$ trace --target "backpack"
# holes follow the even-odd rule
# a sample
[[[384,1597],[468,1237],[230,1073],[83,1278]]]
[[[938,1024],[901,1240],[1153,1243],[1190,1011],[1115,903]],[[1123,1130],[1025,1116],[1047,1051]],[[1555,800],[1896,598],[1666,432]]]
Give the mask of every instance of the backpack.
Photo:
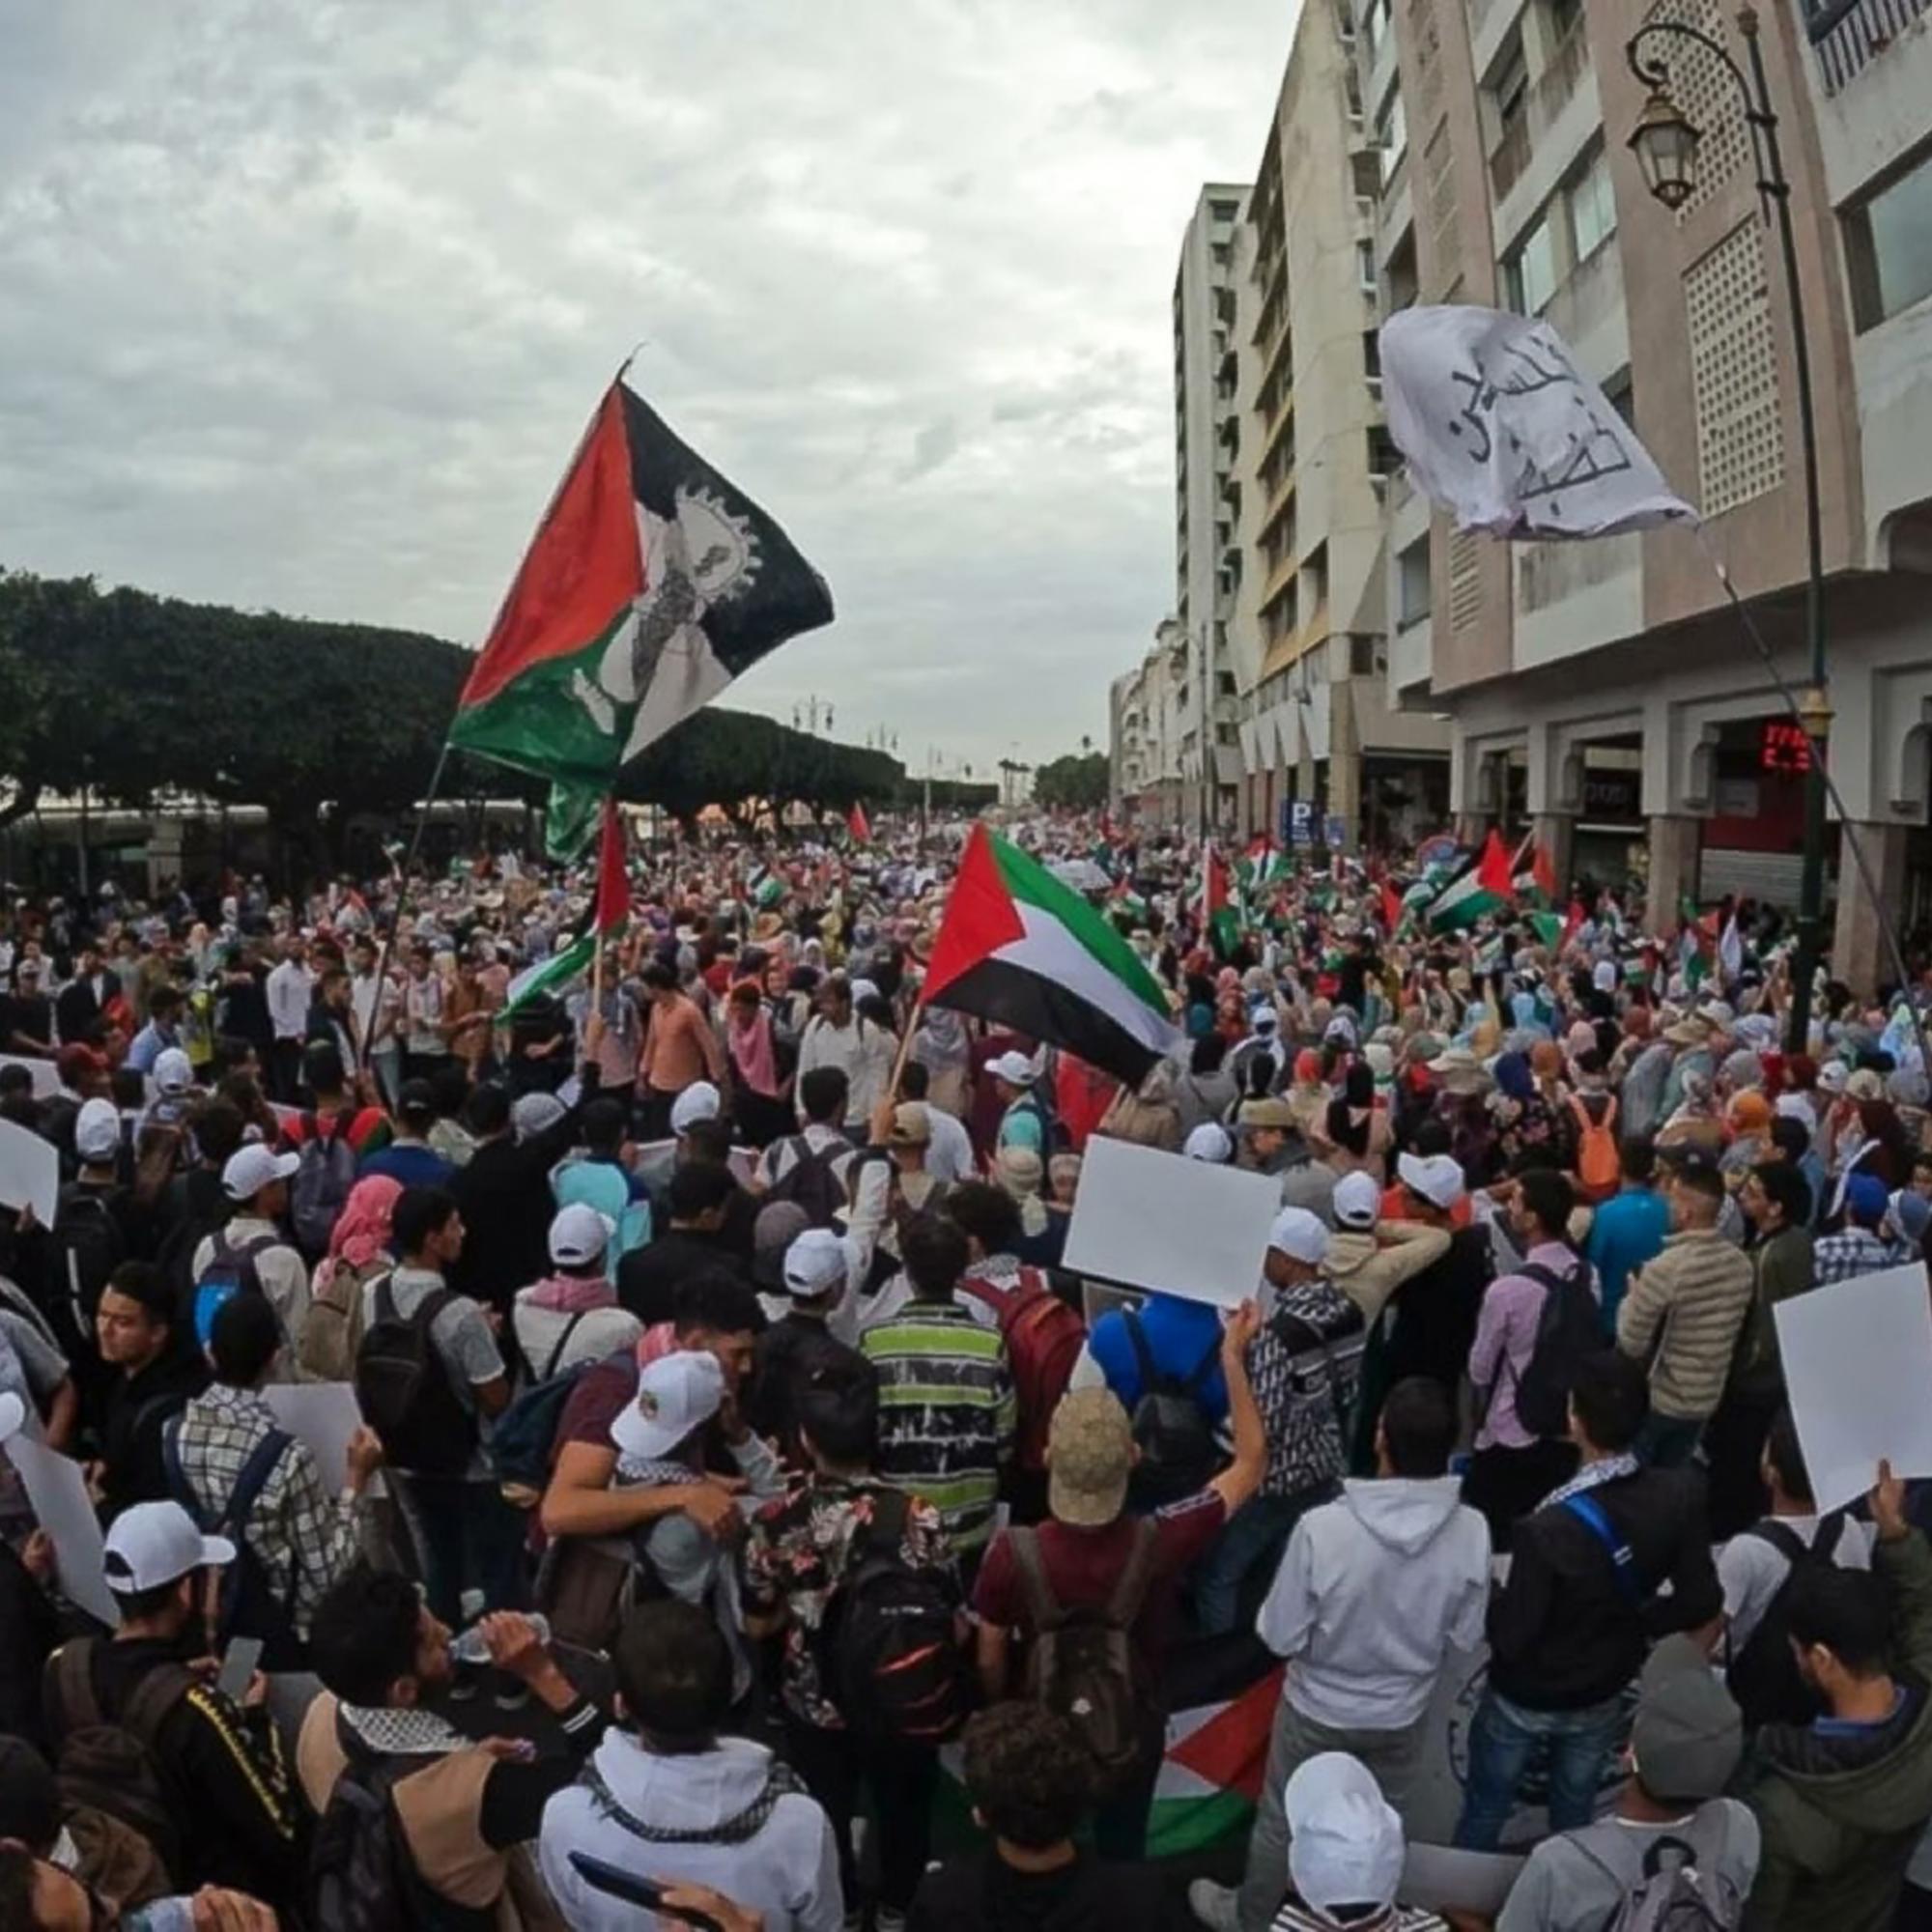
[[[398,1314],[392,1274],[376,1284],[376,1319],[364,1331],[355,1360],[354,1388],[362,1416],[382,1441],[386,1462],[400,1471],[456,1477],[466,1470],[476,1436],[474,1422],[458,1398],[450,1375],[432,1335],[433,1322],[455,1297],[445,1286],[428,1293],[408,1320]]]
[[[356,1179],[357,1158],[349,1137],[353,1116],[347,1110],[335,1117],[327,1132],[324,1132],[318,1116],[312,1113],[302,1116],[303,1135],[298,1148],[298,1164],[291,1185],[291,1217],[298,1247],[311,1263],[327,1253],[331,1234]]]
[[[1801,1677],[1791,1651],[1787,1606],[1790,1589],[1802,1571],[1813,1567],[1832,1568],[1845,1520],[1843,1511],[1833,1511],[1820,1520],[1813,1544],[1807,1546],[1785,1523],[1768,1518],[1743,1533],[1770,1545],[1786,1559],[1790,1570],[1748,1638],[1726,1662],[1726,1683],[1743,1715],[1747,1736],[1759,1725],[1775,1722],[1807,1724],[1821,1713],[1822,1705]]]
[[[1744,1896],[1719,1878],[1716,1868],[1722,1842],[1700,1817],[1693,1817],[1685,1833],[1660,1835],[1644,1848],[1637,1876],[1595,1853],[1586,1834],[1573,1835],[1570,1843],[1627,1890],[1624,1899],[1604,1923],[1604,1932],[1733,1932],[1743,1921]],[[1700,1831],[1708,1845],[1709,1858],[1701,1863],[1697,1842]]]
[[[99,1300],[110,1274],[128,1256],[122,1229],[106,1201],[94,1189],[71,1187],[60,1199],[55,1224],[47,1238],[43,1306],[49,1312],[64,1354],[84,1360],[98,1351],[95,1323]]]
[[[972,1706],[972,1686],[958,1635],[955,1596],[943,1571],[907,1566],[901,1548],[911,1503],[901,1492],[875,1489],[871,1520],[857,1531],[821,1632],[821,1650],[832,1698],[855,1733],[884,1742],[935,1745],[954,1736]]]
[[[1603,1348],[1601,1314],[1591,1288],[1587,1264],[1562,1276],[1542,1265],[1524,1265],[1520,1272],[1545,1287],[1531,1355],[1516,1383],[1515,1411],[1525,1428],[1541,1438],[1561,1438],[1568,1429],[1568,1399],[1580,1361]]]
[[[1013,1290],[1004,1293],[980,1277],[966,1275],[956,1290],[993,1310],[1006,1346],[1017,1403],[1019,1429],[1016,1456],[1020,1468],[1043,1471],[1048,1435],[1054,1410],[1067,1387],[1071,1373],[1087,1339],[1085,1325],[1077,1314],[1049,1290],[1039,1269],[1025,1265]]]
[[[386,1258],[379,1258],[356,1269],[339,1259],[330,1266],[327,1279],[317,1286],[296,1350],[298,1365],[310,1376],[326,1381],[351,1380],[364,1327],[363,1312],[366,1285],[391,1270]]]
[[[577,1312],[563,1329],[542,1374],[513,1399],[498,1415],[491,1435],[488,1452],[504,1499],[522,1511],[535,1508],[548,1482],[555,1438],[565,1406],[590,1361],[577,1363],[559,1373],[556,1366],[585,1311]]]
[[[1135,1520],[1133,1545],[1104,1608],[1070,1610],[1060,1603],[1049,1582],[1037,1528],[1014,1527],[1009,1533],[1035,1634],[1027,1655],[1025,1680],[1028,1698],[1067,1719],[1097,1768],[1104,1788],[1117,1786],[1146,1764],[1157,1717],[1155,1700],[1130,1635],[1151,1584],[1158,1531],[1151,1519]]]
[[[305,1891],[311,1924],[337,1932],[386,1932],[409,1925],[420,1932],[486,1932],[497,1923],[496,1908],[462,1908],[432,1890],[417,1871],[393,1794],[395,1785],[431,1762],[416,1756],[374,1756],[358,1746],[349,1755],[312,1834]]]
[[[1221,1345],[1218,1334],[1192,1371],[1182,1378],[1161,1374],[1156,1366],[1137,1309],[1125,1308],[1122,1315],[1139,1369],[1142,1392],[1131,1416],[1132,1438],[1140,1452],[1129,1483],[1130,1495],[1138,1510],[1155,1510],[1193,1494],[1203,1488],[1222,1460],[1214,1431],[1198,1395],[1219,1358]]]
[[[46,1666],[46,1693],[54,1727],[61,1732],[56,1779],[64,1802],[103,1812],[142,1834],[154,1847],[174,1883],[185,1877],[180,1828],[155,1748],[162,1723],[198,1681],[185,1666],[161,1662],[139,1679],[117,1722],[107,1719],[94,1690],[93,1665],[99,1638],[78,1636],[54,1653]]]
[[[1568,1102],[1577,1123],[1578,1139],[1575,1167],[1580,1199],[1587,1204],[1599,1203],[1616,1194],[1621,1181],[1621,1164],[1616,1138],[1618,1104],[1614,1096],[1605,1096],[1602,1118],[1594,1118],[1582,1095],[1572,1094]]]
[[[275,1672],[305,1668],[305,1647],[296,1634],[289,1613],[294,1595],[294,1577],[273,1577],[242,1533],[261,1494],[294,1438],[285,1432],[271,1429],[248,1455],[224,1506],[205,1510],[182,1464],[179,1440],[183,1418],[179,1412],[162,1426],[162,1463],[170,1495],[195,1522],[202,1534],[224,1537],[235,1546],[236,1557],[220,1571],[215,1634],[219,1645],[238,1634],[260,1639],[264,1647],[259,1667]]]
[[[247,1293],[259,1295],[264,1293],[256,1258],[270,1248],[280,1244],[279,1236],[271,1234],[256,1236],[239,1246],[231,1246],[226,1230],[218,1230],[213,1236],[213,1248],[208,1264],[193,1285],[192,1317],[198,1346],[205,1350],[209,1346],[214,1315],[238,1293]]]
[[[807,1211],[811,1227],[832,1228],[837,1214],[847,1207],[846,1193],[835,1164],[854,1151],[843,1139],[822,1151],[813,1150],[802,1134],[782,1144],[795,1149],[796,1158],[763,1197],[765,1202],[790,1202]]]

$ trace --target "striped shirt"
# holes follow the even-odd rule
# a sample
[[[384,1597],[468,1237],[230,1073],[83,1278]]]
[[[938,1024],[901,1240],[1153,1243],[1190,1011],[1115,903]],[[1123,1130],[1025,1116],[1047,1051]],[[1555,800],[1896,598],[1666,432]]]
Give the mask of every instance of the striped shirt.
[[[1015,1398],[1001,1336],[954,1302],[909,1302],[898,1318],[870,1328],[861,1337],[861,1349],[880,1372],[880,1447],[875,1470],[880,1477],[936,1506],[954,1551],[979,1549],[990,1535],[1001,1464],[1011,1453],[1016,1418]]]

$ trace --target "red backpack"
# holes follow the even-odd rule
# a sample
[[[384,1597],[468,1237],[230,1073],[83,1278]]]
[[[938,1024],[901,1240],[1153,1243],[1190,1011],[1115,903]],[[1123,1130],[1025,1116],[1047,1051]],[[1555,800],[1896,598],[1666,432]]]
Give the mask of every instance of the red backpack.
[[[1047,1440],[1053,1412],[1065,1392],[1088,1333],[1078,1314],[1051,1292],[1040,1269],[1023,1265],[1017,1282],[1009,1292],[984,1279],[967,1275],[957,1289],[994,1311],[1005,1345],[1018,1402],[1018,1466],[1034,1472],[1044,1470]]]

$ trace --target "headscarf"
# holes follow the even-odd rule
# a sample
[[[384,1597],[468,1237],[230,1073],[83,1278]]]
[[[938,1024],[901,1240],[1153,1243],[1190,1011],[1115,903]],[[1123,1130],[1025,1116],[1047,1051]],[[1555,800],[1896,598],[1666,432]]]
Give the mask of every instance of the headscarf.
[[[746,979],[735,983],[725,1009],[727,1043],[733,1065],[748,1087],[758,1095],[769,1098],[777,1094],[779,1083],[770,1016],[763,1004],[756,980]],[[749,1021],[741,1023],[739,996],[748,993],[754,1002]]]
[[[1520,1052],[1504,1053],[1498,1058],[1492,1070],[1497,1089],[1507,1099],[1525,1103],[1535,1095],[1535,1083],[1528,1057]]]
[[[1036,1239],[1047,1228],[1047,1210],[1040,1197],[1043,1170],[1039,1155],[1032,1150],[1009,1145],[1000,1151],[996,1162],[996,1175],[1000,1184],[1018,1207],[1023,1235]]]
[[[343,1266],[358,1272],[388,1251],[394,1207],[403,1190],[401,1183],[389,1176],[372,1175],[357,1180],[352,1187],[330,1234],[327,1252],[317,1267],[312,1291],[318,1298],[325,1294]]]

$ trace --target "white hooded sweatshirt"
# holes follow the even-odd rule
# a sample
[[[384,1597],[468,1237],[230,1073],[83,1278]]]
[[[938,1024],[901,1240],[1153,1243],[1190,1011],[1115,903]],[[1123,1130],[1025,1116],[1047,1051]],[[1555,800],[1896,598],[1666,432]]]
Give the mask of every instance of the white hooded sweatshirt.
[[[800,1793],[782,1795],[757,1832],[736,1842],[645,1842],[603,1811],[591,1790],[580,1782],[555,1794],[545,1807],[538,1848],[542,1876],[566,1921],[578,1932],[634,1932],[644,1914],[589,1885],[569,1861],[573,1850],[644,1877],[704,1883],[763,1916],[767,1932],[841,1932],[844,1906],[832,1828],[817,1802]],[[658,1832],[703,1833],[747,1812],[764,1792],[774,1760],[770,1749],[746,1740],[724,1737],[710,1751],[679,1756],[654,1756],[624,1729],[611,1727],[591,1761],[622,1811]]]
[[[1460,1502],[1460,1481],[1445,1478],[1348,1481],[1342,1498],[1310,1511],[1298,1520],[1257,1623],[1258,1634],[1273,1652],[1291,1661],[1284,1693],[1300,1716],[1337,1729],[1396,1730],[1420,1719],[1449,1649],[1473,1649],[1482,1637],[1490,1586],[1491,1543],[1485,1519]]]

